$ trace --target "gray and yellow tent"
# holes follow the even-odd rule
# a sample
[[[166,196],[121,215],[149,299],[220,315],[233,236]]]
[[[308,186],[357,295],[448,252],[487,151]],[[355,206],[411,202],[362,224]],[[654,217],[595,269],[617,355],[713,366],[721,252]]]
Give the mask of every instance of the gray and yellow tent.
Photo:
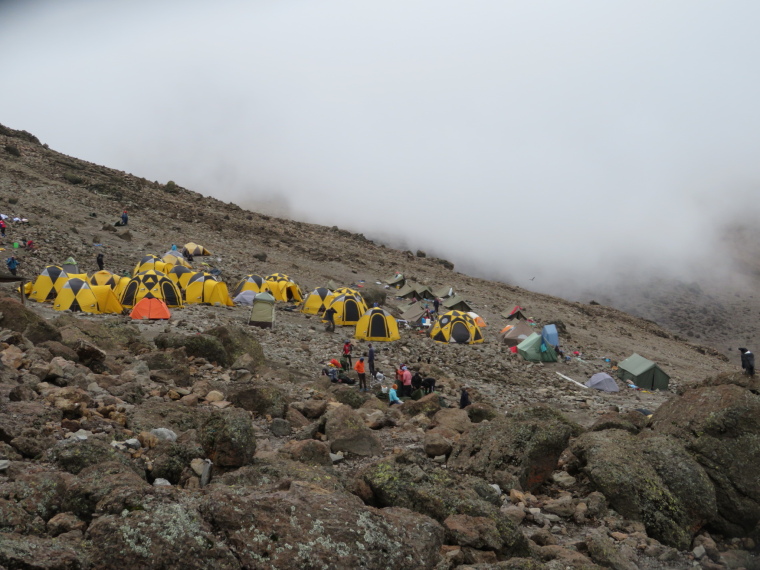
[[[436,342],[468,344],[480,343],[484,341],[481,331],[470,316],[463,312],[459,311],[448,311],[437,318],[433,323],[430,329],[429,334],[430,338]]]
[[[328,307],[336,310],[334,317],[334,323],[341,326],[348,325],[355,325],[368,308],[361,298],[351,295],[340,295],[332,300]]]
[[[355,338],[362,340],[373,341],[394,341],[400,339],[399,329],[395,318],[388,312],[378,307],[366,311],[356,324]]]
[[[275,313],[275,298],[270,292],[260,292],[254,297],[248,324],[254,326],[265,328],[273,328]]]
[[[87,282],[78,278],[70,278],[63,286],[61,290],[56,297],[53,304],[55,310],[60,311],[69,310],[75,312],[82,312],[98,314],[101,312],[98,307],[97,298]]]
[[[183,253],[187,253],[193,256],[208,256],[212,255],[211,252],[201,245],[197,244],[193,242],[189,242],[184,245],[182,251]]]
[[[185,300],[187,304],[204,304],[228,306],[233,306],[233,302],[229,295],[227,287],[225,283],[218,281],[210,273],[198,273],[191,277],[185,290]]]
[[[618,364],[618,376],[623,380],[631,382],[640,388],[648,390],[667,390],[669,383],[669,376],[655,363],[635,353]]]
[[[171,267],[167,268],[167,264],[155,255],[146,255],[138,262],[134,269],[133,274],[135,275],[142,272],[149,271],[157,271],[165,274]]]
[[[93,286],[99,286],[106,285],[115,290],[121,277],[110,272],[105,270],[100,271],[96,272],[89,278],[89,284]]]
[[[90,284],[90,288],[93,292],[96,298],[99,311],[106,314],[121,314],[124,310],[113,290],[109,285],[94,285]]]
[[[120,300],[121,304],[127,308],[131,308],[149,293],[154,297],[163,300],[170,307],[180,307],[183,305],[182,298],[180,291],[174,282],[162,273],[154,271],[147,271],[138,274],[131,278],[127,283],[122,292]]]
[[[557,355],[553,347],[545,343],[541,335],[534,332],[527,338],[517,345],[517,352],[526,360],[533,362],[558,362]]]
[[[59,266],[47,266],[41,273],[34,282],[31,292],[28,297],[39,302],[50,301],[54,300],[64,285],[69,279],[69,275]]]
[[[334,295],[336,296],[346,295],[350,295],[358,298],[363,301],[363,298],[361,294],[358,289],[356,289],[349,287],[340,287],[333,290]]]
[[[196,275],[201,273],[180,265],[176,265],[165,275],[170,279],[183,291],[187,288],[191,279]]]
[[[272,295],[277,301],[290,302],[301,302],[303,298],[300,288],[289,276],[281,273],[276,273],[266,276],[267,286]]]
[[[236,298],[242,291],[252,291],[256,293],[264,292],[269,290],[267,281],[262,276],[254,274],[249,274],[236,284],[231,295]]]
[[[318,287],[311,292],[306,296],[300,309],[301,312],[305,314],[322,314],[337,295],[327,288],[323,287]]]

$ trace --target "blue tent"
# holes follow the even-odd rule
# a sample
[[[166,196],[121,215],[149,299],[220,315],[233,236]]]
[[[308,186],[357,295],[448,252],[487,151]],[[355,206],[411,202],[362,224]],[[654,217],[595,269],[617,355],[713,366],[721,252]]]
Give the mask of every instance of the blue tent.
[[[544,343],[547,345],[554,347],[558,347],[560,343],[557,329],[554,324],[550,324],[543,327],[541,335]]]

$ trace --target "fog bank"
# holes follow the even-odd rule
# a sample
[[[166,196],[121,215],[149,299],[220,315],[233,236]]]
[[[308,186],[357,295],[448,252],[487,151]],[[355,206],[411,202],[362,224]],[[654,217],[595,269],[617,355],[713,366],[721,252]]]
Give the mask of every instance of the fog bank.
[[[449,1],[321,2],[227,1],[211,4],[189,1],[110,3],[76,0],[68,2],[29,1],[0,3],[0,73],[0,123],[30,131],[57,151],[163,182],[170,180],[207,195],[296,219],[349,229],[397,246],[447,258],[460,270],[568,297],[624,280],[647,276],[689,279],[731,271],[719,238],[727,223],[757,215],[760,142],[760,81],[754,70],[760,49],[755,29],[760,4],[691,1],[610,3],[599,0],[573,2]]]

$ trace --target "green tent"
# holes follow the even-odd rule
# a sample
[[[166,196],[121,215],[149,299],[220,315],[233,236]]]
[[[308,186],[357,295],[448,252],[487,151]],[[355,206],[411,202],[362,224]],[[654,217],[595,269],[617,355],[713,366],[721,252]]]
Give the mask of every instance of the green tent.
[[[267,292],[256,293],[252,303],[252,307],[248,324],[264,328],[273,328],[275,309],[275,297]]]
[[[464,312],[469,312],[473,310],[471,306],[467,302],[464,298],[455,293],[454,295],[443,301],[443,306],[448,310],[456,310]]]
[[[389,286],[399,288],[404,286],[406,280],[403,274],[397,273],[394,277],[386,281]]]
[[[558,362],[557,355],[553,347],[544,343],[541,335],[533,332],[530,336],[517,345],[517,351],[524,359],[533,362]]]
[[[434,296],[443,299],[450,297],[454,295],[454,291],[452,287],[448,286],[442,286],[432,291]]]
[[[618,365],[618,375],[622,380],[631,382],[640,388],[650,390],[668,390],[669,376],[654,362],[635,353]]]

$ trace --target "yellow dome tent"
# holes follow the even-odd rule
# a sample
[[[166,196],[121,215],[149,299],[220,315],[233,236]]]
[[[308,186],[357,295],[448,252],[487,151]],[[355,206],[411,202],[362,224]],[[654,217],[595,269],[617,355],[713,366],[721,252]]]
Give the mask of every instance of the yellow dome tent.
[[[297,302],[301,302],[303,297],[299,287],[291,278],[284,274],[276,273],[266,277],[268,289],[276,300],[286,302],[290,301]]]
[[[341,295],[332,300],[328,307],[336,310],[334,317],[334,321],[336,325],[356,325],[361,317],[368,309],[366,305],[361,298],[350,295]]]
[[[112,314],[120,314],[125,310],[119,302],[113,290],[107,285],[89,285],[96,298],[98,308],[101,313]]]
[[[358,322],[356,326],[355,338],[362,340],[373,341],[393,341],[401,339],[396,319],[388,312],[378,307],[375,307],[365,312]]]
[[[112,289],[116,288],[121,277],[110,272],[105,270],[102,270],[95,273],[90,277],[88,282],[92,286],[108,285]]]
[[[70,278],[63,286],[53,302],[55,310],[60,311],[68,310],[76,312],[83,312],[97,314],[101,312],[98,307],[97,299],[89,284],[84,280],[77,278]]]
[[[188,304],[193,304],[200,303],[213,305],[218,304],[232,307],[233,303],[229,295],[227,287],[225,283],[218,281],[211,275],[207,273],[199,273],[191,278],[185,291],[185,299]]]
[[[167,273],[167,277],[169,278],[182,290],[186,289],[189,283],[190,279],[196,275],[199,275],[200,273],[184,266],[176,265]]]
[[[329,304],[337,296],[330,289],[323,287],[318,287],[306,296],[300,309],[301,312],[305,314],[320,314],[324,312]]]
[[[356,289],[348,287],[342,287],[334,290],[334,294],[337,296],[344,295],[350,295],[359,298],[363,300],[361,293]]]
[[[267,281],[259,275],[254,274],[250,274],[237,283],[232,292],[232,297],[237,297],[241,292],[250,290],[256,293],[264,292],[269,290]]]
[[[167,264],[155,255],[147,255],[140,260],[136,266],[133,272],[134,275],[147,271],[157,271],[165,274],[171,267],[167,268]]]
[[[64,285],[69,279],[69,275],[63,271],[62,266],[47,266],[36,279],[32,288],[29,298],[40,302],[49,301],[53,301]]]
[[[208,256],[212,255],[211,252],[204,247],[193,242],[188,242],[183,247],[183,253],[186,252],[193,256]]]
[[[174,282],[162,273],[155,271],[145,271],[132,277],[124,288],[120,300],[121,304],[126,308],[132,308],[137,302],[150,293],[156,298],[163,300],[170,307],[181,307],[183,303],[181,294]]]
[[[175,250],[170,250],[162,256],[161,260],[167,264],[173,267],[180,266],[192,269],[192,267],[190,264],[179,251]],[[170,269],[167,269],[168,272]]]
[[[451,310],[441,315],[436,319],[431,327],[429,334],[430,338],[437,342],[470,344],[479,343],[484,341],[481,331],[474,321],[467,313],[459,311]]]

